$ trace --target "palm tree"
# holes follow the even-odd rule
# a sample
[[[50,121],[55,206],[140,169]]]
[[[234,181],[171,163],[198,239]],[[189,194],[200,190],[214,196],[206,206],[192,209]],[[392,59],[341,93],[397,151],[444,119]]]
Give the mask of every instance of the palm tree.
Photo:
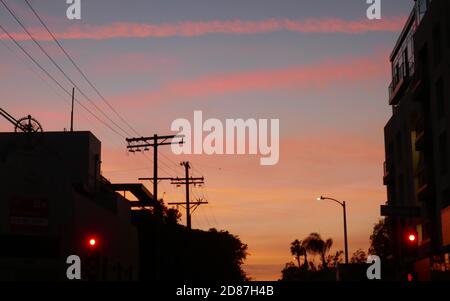
[[[291,243],[291,245],[290,250],[292,255],[295,256],[298,263],[298,267],[301,268],[300,259],[301,256],[305,256],[305,262],[307,262],[306,255],[306,250],[303,245],[303,242],[297,239]]]
[[[334,241],[330,238],[325,241],[321,238],[320,234],[316,233],[311,233],[308,237],[303,240],[306,250],[311,253],[315,255],[317,254],[320,255],[322,263],[322,268],[326,268],[327,266],[326,254],[328,253],[332,246],[333,242]]]
[[[307,252],[308,254],[305,241],[303,241],[302,240],[301,245],[304,251],[304,265],[303,265],[306,270],[308,270],[308,265],[309,265],[307,257]]]
[[[324,243],[322,251],[321,250],[322,264],[323,268],[324,268],[328,267],[328,263],[326,260],[326,256],[327,254],[330,250],[333,244],[333,240],[330,238],[328,238]]]

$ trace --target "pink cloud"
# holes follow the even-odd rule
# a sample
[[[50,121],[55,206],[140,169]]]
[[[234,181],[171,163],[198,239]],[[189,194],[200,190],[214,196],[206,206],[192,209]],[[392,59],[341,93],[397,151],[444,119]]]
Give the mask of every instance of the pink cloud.
[[[307,19],[302,21],[289,19],[270,19],[258,21],[233,20],[223,21],[219,20],[209,21],[188,21],[173,23],[164,23],[158,24],[142,23],[120,22],[104,25],[89,25],[73,26],[64,31],[55,32],[56,37],[60,39],[85,39],[100,40],[121,38],[178,37],[188,37],[201,36],[209,34],[258,34],[284,31],[300,33],[334,33],[357,34],[380,31],[395,32],[400,31],[406,20],[405,16],[393,16],[395,17],[384,18],[380,20],[370,20],[366,19],[358,20],[346,20],[334,18]],[[34,29],[31,30],[39,40],[50,40],[50,37],[40,29]],[[20,40],[25,40],[29,38],[23,33],[14,33],[15,37]],[[4,39],[8,38],[4,34],[0,34],[0,39]]]
[[[380,55],[373,58],[363,58],[338,61],[337,59],[329,60],[319,64],[278,69],[273,69],[253,71],[245,71],[232,73],[212,75],[206,77],[189,80],[182,80],[168,83],[156,90],[152,91],[139,92],[133,95],[117,97],[115,101],[117,105],[140,105],[172,100],[181,98],[200,98],[213,95],[219,95],[251,91],[266,91],[293,88],[310,88],[321,89],[332,84],[353,83],[383,76],[388,73],[388,63]]]
[[[157,74],[166,73],[172,71],[179,63],[176,58],[166,55],[155,54],[139,52],[128,52],[123,54],[105,54],[100,58],[96,58],[88,67],[97,75],[107,76],[113,74],[123,74],[150,73],[159,73]]]

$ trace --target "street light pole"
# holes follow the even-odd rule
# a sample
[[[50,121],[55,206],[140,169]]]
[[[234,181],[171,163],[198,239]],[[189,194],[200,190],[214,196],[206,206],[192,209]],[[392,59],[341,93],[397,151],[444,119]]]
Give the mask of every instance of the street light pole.
[[[345,201],[341,202],[339,200],[332,198],[320,196],[318,199],[319,200],[329,200],[333,201],[337,203],[343,207],[343,211],[344,229],[344,239],[345,259],[345,263],[347,264],[349,263],[348,254],[348,247],[347,228],[346,208],[346,203]]]
[[[342,204],[343,208],[343,212],[344,224],[344,235],[345,253],[345,263],[347,264],[349,263],[348,254],[348,246],[347,231],[347,227],[346,210],[346,204],[344,200]]]

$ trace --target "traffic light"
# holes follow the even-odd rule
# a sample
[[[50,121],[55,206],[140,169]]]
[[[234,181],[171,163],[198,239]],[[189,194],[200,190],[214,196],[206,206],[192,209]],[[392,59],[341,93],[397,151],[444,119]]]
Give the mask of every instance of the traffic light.
[[[418,233],[417,231],[412,229],[408,229],[405,234],[405,238],[404,236],[405,242],[405,255],[411,257],[416,257],[418,254]]]
[[[88,240],[88,244],[91,249],[92,249],[96,248],[98,244],[97,245],[97,241],[98,241],[96,237],[90,237]]]
[[[100,276],[101,264],[101,257],[99,249],[99,241],[98,237],[94,236],[88,236],[85,241],[85,249],[84,272],[84,278],[91,281],[99,280]]]

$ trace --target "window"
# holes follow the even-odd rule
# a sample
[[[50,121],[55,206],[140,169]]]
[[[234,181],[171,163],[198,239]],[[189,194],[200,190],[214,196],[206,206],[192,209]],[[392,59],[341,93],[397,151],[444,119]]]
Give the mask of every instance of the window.
[[[437,114],[440,120],[441,119],[445,117],[445,108],[444,91],[444,87],[443,80],[441,77],[436,83],[435,90],[436,88],[436,104]]]
[[[414,32],[414,26],[409,28],[409,31],[401,45],[399,47],[396,56],[392,59],[392,64],[393,90],[396,86],[403,78],[412,76],[414,72],[414,38],[413,40]]]
[[[433,43],[433,49],[434,61],[435,65],[438,65],[441,60],[441,54],[442,50],[441,49],[442,45],[441,40],[441,31],[440,24],[437,24],[433,29],[432,35]]]
[[[448,158],[450,154],[448,153],[447,138],[446,131],[439,136],[439,146],[440,166],[440,170],[441,174],[446,174],[448,170]]]

